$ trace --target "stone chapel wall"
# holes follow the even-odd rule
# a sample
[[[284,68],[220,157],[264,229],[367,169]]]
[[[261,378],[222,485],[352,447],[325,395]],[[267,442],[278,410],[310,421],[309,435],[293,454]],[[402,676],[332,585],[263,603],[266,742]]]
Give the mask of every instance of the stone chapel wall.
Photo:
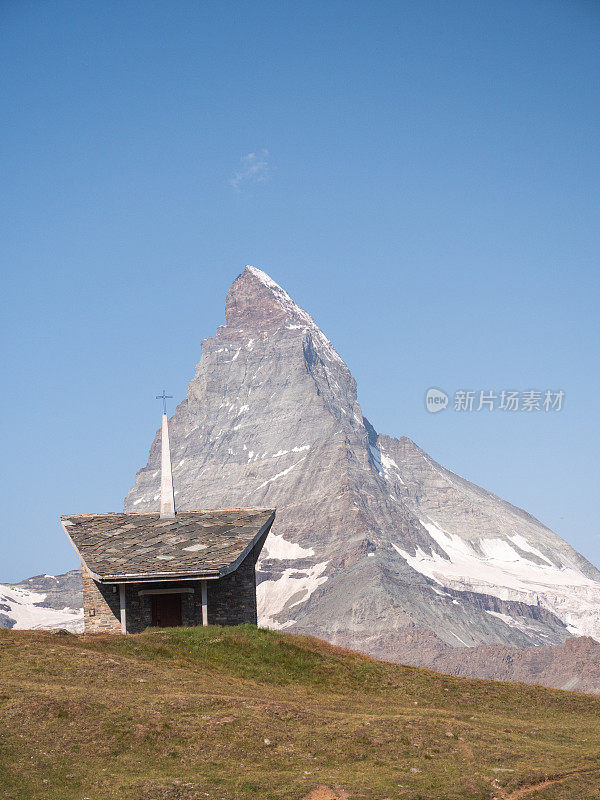
[[[84,629],[86,633],[110,632],[121,633],[119,592],[113,593],[112,586],[99,584],[92,579],[86,569],[82,565],[83,589]]]

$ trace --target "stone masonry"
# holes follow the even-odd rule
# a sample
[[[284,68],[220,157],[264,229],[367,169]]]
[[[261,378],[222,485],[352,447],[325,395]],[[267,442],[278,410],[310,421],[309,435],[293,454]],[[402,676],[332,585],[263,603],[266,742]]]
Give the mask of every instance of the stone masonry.
[[[102,585],[93,580],[82,563],[81,569],[83,584],[83,601],[85,633],[106,632],[119,633],[121,629],[120,618],[120,605],[118,587],[115,594],[111,585]]]
[[[208,623],[216,625],[234,625],[246,623],[257,624],[255,565],[262,542],[248,554],[237,570],[219,579],[207,581]],[[167,582],[127,584],[125,593],[127,633],[139,633],[152,625],[152,596],[139,593],[145,590],[173,590],[192,589],[191,593],[182,593],[182,625],[190,627],[202,625],[202,604],[201,581],[197,580]],[[119,588],[116,584],[99,584],[90,577],[86,569],[82,565],[85,633],[121,633]]]
[[[234,625],[248,623],[257,624],[256,580],[255,575],[255,565],[261,546],[257,546],[247,557],[236,571],[216,581],[208,582],[208,624],[223,625]]]

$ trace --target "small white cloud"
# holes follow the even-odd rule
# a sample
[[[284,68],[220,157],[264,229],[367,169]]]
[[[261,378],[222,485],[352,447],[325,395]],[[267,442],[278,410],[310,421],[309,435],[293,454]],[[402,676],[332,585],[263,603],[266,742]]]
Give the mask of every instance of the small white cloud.
[[[240,187],[243,182],[252,182],[261,183],[267,181],[269,176],[269,162],[268,164],[269,152],[267,149],[263,149],[258,153],[249,153],[241,158],[241,164],[240,168],[228,182],[233,187],[235,191],[241,191]]]

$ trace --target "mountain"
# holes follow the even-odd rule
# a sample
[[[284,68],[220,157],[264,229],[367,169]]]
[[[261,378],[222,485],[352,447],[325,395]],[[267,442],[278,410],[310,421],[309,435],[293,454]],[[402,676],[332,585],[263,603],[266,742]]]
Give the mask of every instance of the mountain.
[[[361,411],[354,378],[336,350],[308,313],[299,307],[281,287],[258,268],[247,267],[230,288],[225,305],[226,325],[202,343],[202,355],[184,400],[169,421],[176,505],[180,510],[230,506],[277,506],[277,519],[257,567],[260,624],[315,635],[335,643],[398,660],[437,659],[451,649],[492,645],[521,648],[536,645],[558,646],[572,636],[586,635],[600,640],[600,571],[533,516],[445,469],[409,439],[378,434]],[[160,436],[157,431],[146,466],[140,470],[125,500],[125,511],[154,511],[159,497]]]
[[[81,574],[79,570],[73,570],[59,576],[41,575],[33,577],[16,584],[0,585],[0,628],[21,629],[65,629],[75,632],[83,631],[82,586]]]

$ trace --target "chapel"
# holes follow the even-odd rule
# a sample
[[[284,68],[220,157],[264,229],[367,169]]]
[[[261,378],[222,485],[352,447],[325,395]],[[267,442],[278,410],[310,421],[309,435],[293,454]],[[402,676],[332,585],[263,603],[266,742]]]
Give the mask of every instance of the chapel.
[[[257,623],[255,565],[275,517],[275,508],[228,508],[175,511],[167,413],[162,415],[160,509],[155,513],[110,513],[61,516],[61,525],[81,559],[85,632],[138,633],[151,626],[163,627]]]

